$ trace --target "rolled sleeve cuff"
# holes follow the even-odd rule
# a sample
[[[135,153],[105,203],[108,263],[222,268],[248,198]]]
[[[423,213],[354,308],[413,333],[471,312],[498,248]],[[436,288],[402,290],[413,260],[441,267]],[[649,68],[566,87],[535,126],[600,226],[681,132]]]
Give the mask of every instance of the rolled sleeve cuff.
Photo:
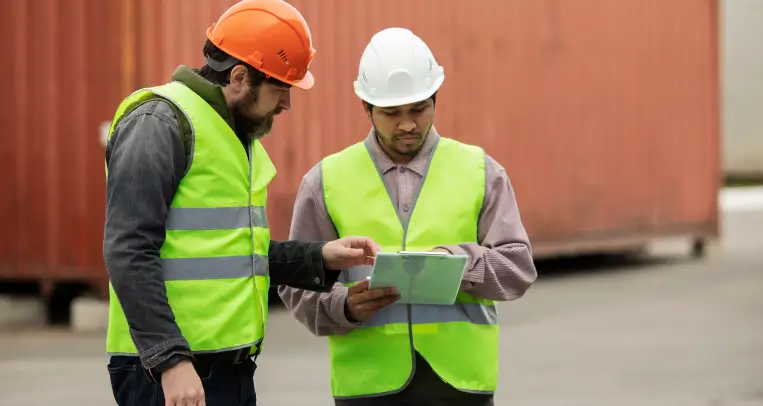
[[[306,255],[309,268],[311,269],[312,279],[306,282],[306,285],[311,286],[311,290],[319,292],[328,292],[333,285],[339,273],[324,269],[322,249],[327,242],[325,241],[316,241],[309,244],[307,251],[307,255]]]
[[[139,354],[144,368],[151,370],[155,368],[169,359],[174,355],[178,354],[192,357],[189,344],[185,339],[174,339],[152,348]]]

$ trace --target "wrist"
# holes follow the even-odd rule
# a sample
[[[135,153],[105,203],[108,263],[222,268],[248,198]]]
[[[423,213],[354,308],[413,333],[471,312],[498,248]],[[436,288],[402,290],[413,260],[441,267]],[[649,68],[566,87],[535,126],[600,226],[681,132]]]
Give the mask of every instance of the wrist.
[[[348,301],[349,297],[348,295],[346,298],[345,296],[344,307],[344,313],[346,320],[350,322],[351,323],[358,323],[359,321],[355,319],[352,315]]]
[[[330,315],[334,322],[340,327],[350,329],[357,327],[362,323],[359,321],[351,320],[352,316],[348,305],[348,288],[344,286],[337,286],[331,293]]]
[[[155,367],[150,369],[149,371],[152,377],[157,380],[161,379],[161,375],[168,370],[172,368],[185,361],[189,362],[193,360],[190,356],[183,354],[175,353],[166,360],[161,363]]]

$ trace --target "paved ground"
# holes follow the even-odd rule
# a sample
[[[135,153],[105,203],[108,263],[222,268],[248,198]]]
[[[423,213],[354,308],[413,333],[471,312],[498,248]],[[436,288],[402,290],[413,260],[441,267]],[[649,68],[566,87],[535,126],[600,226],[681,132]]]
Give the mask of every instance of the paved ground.
[[[600,405],[699,406],[763,405],[763,212],[747,211],[724,216],[724,242],[707,260],[691,261],[684,253],[665,246],[659,260],[636,264],[582,261],[540,265],[544,277],[522,300],[502,306],[501,384],[496,404],[502,405],[596,406]],[[0,406],[80,405],[112,405],[101,335],[77,335],[64,331],[45,330],[0,334]],[[256,380],[262,405],[331,405],[328,386],[328,363],[326,341],[311,336],[281,309],[272,311],[267,350],[261,360]]]

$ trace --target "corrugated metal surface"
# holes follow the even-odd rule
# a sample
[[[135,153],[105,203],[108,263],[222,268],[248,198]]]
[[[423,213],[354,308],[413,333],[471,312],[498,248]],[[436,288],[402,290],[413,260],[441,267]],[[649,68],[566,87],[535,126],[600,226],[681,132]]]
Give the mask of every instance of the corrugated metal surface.
[[[517,192],[523,217],[537,248],[559,241],[579,241],[675,231],[696,229],[715,230],[718,176],[717,4],[713,1],[680,0],[582,1],[489,1],[457,2],[445,8],[435,0],[405,4],[401,1],[367,3],[350,1],[293,2],[307,14],[318,48],[315,69],[318,82],[313,93],[296,95],[295,109],[280,120],[268,144],[281,173],[273,192],[281,203],[273,216],[280,226],[288,223],[289,207],[302,174],[323,156],[364,137],[369,126],[351,87],[361,52],[372,33],[391,25],[410,27],[427,41],[447,74],[438,102],[437,126],[444,135],[482,145],[508,169]]]
[[[521,0],[456,2],[445,7],[438,0],[369,2],[351,0],[291,1],[307,16],[318,52],[312,67],[318,81],[312,91],[293,94],[293,110],[279,117],[274,131],[264,142],[280,172],[270,191],[270,218],[276,239],[286,237],[293,199],[303,174],[324,156],[363,138],[369,125],[351,88],[360,55],[370,35],[387,26],[407,26],[427,41],[448,75],[438,99],[437,126],[444,135],[481,145],[507,168],[517,193],[523,217],[538,251],[563,241],[591,241],[674,232],[714,232],[716,228],[716,193],[719,173],[718,146],[716,0],[526,1]],[[1,114],[14,137],[3,137],[4,170],[14,175],[2,185],[13,197],[0,203],[6,228],[0,250],[3,269],[30,263],[24,272],[51,270],[64,274],[100,268],[103,203],[102,153],[97,142],[97,126],[110,118],[119,100],[135,87],[164,83],[178,63],[199,66],[205,30],[232,1],[130,0],[88,1],[38,1],[4,2],[2,29],[15,41],[13,75],[3,75],[6,86],[16,89],[15,105]],[[43,13],[32,20],[31,9]]]
[[[723,117],[724,159],[723,166],[727,175],[732,176],[763,178],[763,116],[760,111],[763,104],[763,34],[763,0],[725,0],[723,4],[722,30],[723,56]]]
[[[615,2],[600,0],[490,1],[456,2],[444,8],[438,0],[370,2],[346,0],[290,1],[307,16],[318,52],[312,67],[317,79],[314,90],[293,94],[293,110],[280,117],[265,143],[280,172],[271,189],[271,221],[276,238],[286,237],[293,199],[302,175],[322,157],[364,137],[369,125],[351,88],[360,54],[372,34],[385,27],[397,25],[411,28],[429,44],[438,60],[446,68],[446,81],[438,99],[437,127],[447,136],[482,145],[508,169],[518,194],[524,218],[536,244],[561,240],[580,240],[586,233],[598,238],[696,228],[715,230],[718,165],[717,4],[715,0],[634,0]],[[199,65],[205,29],[231,1],[206,2],[203,6],[175,0],[161,3],[159,15],[177,10],[159,31],[155,20],[142,19],[150,38],[165,37],[165,42],[140,41],[148,46],[142,55],[151,55],[137,81],[141,84],[162,83],[178,62]],[[145,0],[141,6],[145,17],[154,13]]]
[[[104,204],[103,150],[98,142],[98,124],[112,115],[114,106],[129,89],[130,84],[122,81],[121,2],[86,0],[27,0],[2,2],[0,13],[0,31],[7,44],[0,81],[7,92],[0,116],[4,132],[0,142],[0,189],[3,197],[0,201],[0,277],[37,278],[54,274],[60,278],[106,278],[101,253]]]

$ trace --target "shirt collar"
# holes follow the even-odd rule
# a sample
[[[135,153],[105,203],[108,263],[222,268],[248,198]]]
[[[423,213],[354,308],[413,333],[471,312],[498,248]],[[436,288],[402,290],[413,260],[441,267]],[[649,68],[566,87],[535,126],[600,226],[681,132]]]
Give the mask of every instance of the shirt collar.
[[[436,145],[440,137],[434,126],[432,126],[421,148],[415,157],[407,164],[395,164],[383,150],[377,138],[373,128],[370,130],[366,140],[370,153],[377,164],[382,174],[385,174],[391,170],[400,167],[404,167],[414,172],[423,177],[426,171],[427,167]]]

